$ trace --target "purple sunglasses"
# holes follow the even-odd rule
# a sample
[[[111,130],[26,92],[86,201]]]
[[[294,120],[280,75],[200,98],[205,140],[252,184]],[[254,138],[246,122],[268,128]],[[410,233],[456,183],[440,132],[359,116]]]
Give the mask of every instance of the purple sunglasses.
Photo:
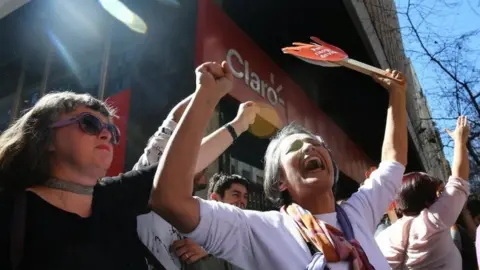
[[[120,138],[120,132],[117,126],[113,124],[109,123],[104,124],[102,121],[95,116],[89,113],[82,113],[76,117],[59,121],[50,125],[49,128],[55,128],[64,127],[78,122],[80,129],[87,134],[97,136],[105,129],[110,132],[112,136],[110,141],[114,145],[118,145]]]

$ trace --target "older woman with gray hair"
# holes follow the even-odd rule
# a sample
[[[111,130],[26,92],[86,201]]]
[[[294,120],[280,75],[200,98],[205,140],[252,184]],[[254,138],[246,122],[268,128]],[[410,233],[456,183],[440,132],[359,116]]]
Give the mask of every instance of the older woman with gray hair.
[[[221,64],[207,63],[197,68],[197,92],[187,108],[160,161],[155,181],[153,193],[158,195],[152,204],[158,213],[187,236],[206,248],[209,253],[245,269],[387,269],[389,265],[374,240],[375,228],[399,189],[407,160],[407,136],[405,84],[402,75],[396,71],[390,72],[388,77],[376,79],[385,87],[390,90],[390,94],[381,164],[366,183],[348,200],[340,206],[336,205],[332,189],[338,177],[338,169],[330,152],[322,138],[297,125],[289,125],[283,128],[271,142],[265,154],[265,193],[281,207],[281,211],[262,212],[245,210],[226,204],[192,197],[190,193],[194,171],[203,132],[217,103],[232,87],[232,72],[225,62]]]
[[[78,269],[147,269],[142,245],[138,238],[136,230],[136,216],[147,212],[151,189],[156,166],[124,174],[117,177],[104,177],[112,161],[114,145],[119,144],[120,136],[118,129],[112,122],[116,112],[105,103],[87,94],[76,94],[71,92],[50,93],[39,100],[37,104],[16,121],[0,135],[0,218],[0,269],[47,269],[51,270]]]

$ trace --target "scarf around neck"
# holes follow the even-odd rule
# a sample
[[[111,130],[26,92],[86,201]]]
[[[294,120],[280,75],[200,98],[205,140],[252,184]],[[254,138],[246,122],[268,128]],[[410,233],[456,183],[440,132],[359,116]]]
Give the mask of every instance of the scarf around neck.
[[[281,207],[281,212],[289,216],[294,220],[299,232],[307,243],[314,247],[315,252],[310,263],[306,268],[310,270],[319,270],[328,269],[327,263],[333,263],[343,261],[349,261],[352,270],[374,270],[374,268],[370,263],[364,251],[357,240],[355,240],[353,230],[350,222],[345,212],[340,206],[336,206],[337,217],[342,231],[314,217],[311,213],[295,203]]]

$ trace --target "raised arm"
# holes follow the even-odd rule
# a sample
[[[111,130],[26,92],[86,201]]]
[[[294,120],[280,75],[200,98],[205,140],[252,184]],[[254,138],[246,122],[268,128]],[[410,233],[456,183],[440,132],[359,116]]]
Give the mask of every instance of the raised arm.
[[[448,227],[454,225],[463,208],[468,197],[468,186],[465,181],[468,179],[469,173],[469,163],[467,147],[466,146],[469,134],[469,125],[465,116],[460,116],[457,120],[456,128],[453,132],[447,129],[447,133],[451,136],[455,143],[454,150],[454,154],[452,166],[452,175],[445,186],[444,190],[438,199],[429,209],[432,214],[429,218],[435,224],[441,223]],[[470,225],[469,231],[470,235],[474,229]],[[468,220],[466,220],[468,225]]]
[[[214,110],[220,99],[231,89],[233,77],[229,67],[224,61],[221,66],[215,63],[204,63],[196,69],[197,89],[171,137],[160,160],[154,181],[151,200],[151,207],[168,222],[182,232],[187,233],[193,231],[200,222],[200,210],[198,201],[191,196],[196,165],[199,154],[203,133]]]
[[[449,135],[453,139],[455,144],[454,148],[454,152],[452,168],[452,176],[458,178],[468,181],[469,175],[469,162],[468,155],[467,144],[469,133],[469,128],[468,121],[466,116],[460,116],[457,120],[457,125],[455,131],[446,130]]]
[[[253,102],[246,102],[241,104],[240,104],[236,118],[226,125],[218,129],[203,139],[201,145],[199,156],[196,166],[196,172],[201,171],[207,167],[223,153],[234,141],[233,135],[228,131],[227,126],[230,125],[234,130],[237,137],[248,130],[250,124],[253,124],[256,116],[259,111],[259,107]]]
[[[250,124],[254,122],[259,109],[257,105],[253,102],[245,102],[240,104],[236,118],[224,126],[218,129],[209,135],[203,138],[200,149],[199,157],[196,164],[195,173],[201,172],[220,156],[234,141],[232,134],[228,130],[226,126],[230,125],[234,130],[238,137],[247,130]],[[166,145],[170,138],[193,95],[190,95],[174,107],[167,118],[159,129],[150,139],[141,157],[134,167],[135,170],[147,167],[158,162],[165,149]]]
[[[346,208],[352,207],[350,213],[356,213],[358,218],[364,220],[366,225],[374,232],[377,225],[393,200],[400,186],[407,161],[407,142],[408,144],[406,113],[406,92],[405,81],[402,74],[396,71],[391,72],[388,69],[389,77],[375,77],[376,81],[389,90],[389,105],[387,115],[386,126],[382,150],[382,162],[378,168],[372,172],[370,176],[360,188],[358,192],[354,193],[344,206]],[[403,83],[398,83],[390,78],[393,77]]]
[[[395,81],[388,78],[376,77],[376,80],[389,91],[389,105],[387,115],[386,125],[382,150],[382,161],[397,161],[405,166],[407,163],[408,137],[407,132],[407,122],[406,99],[406,83],[402,74],[396,71],[392,71],[390,76],[400,80],[403,83],[396,83]]]

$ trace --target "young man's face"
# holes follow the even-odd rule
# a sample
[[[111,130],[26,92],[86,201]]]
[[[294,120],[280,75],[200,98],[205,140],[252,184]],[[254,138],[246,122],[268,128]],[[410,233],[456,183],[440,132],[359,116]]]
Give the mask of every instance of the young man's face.
[[[247,205],[248,199],[248,192],[247,188],[243,185],[238,183],[232,183],[231,187],[229,189],[225,190],[224,196],[222,197],[218,194],[214,193],[211,195],[211,199],[234,205],[242,209],[245,209]]]

